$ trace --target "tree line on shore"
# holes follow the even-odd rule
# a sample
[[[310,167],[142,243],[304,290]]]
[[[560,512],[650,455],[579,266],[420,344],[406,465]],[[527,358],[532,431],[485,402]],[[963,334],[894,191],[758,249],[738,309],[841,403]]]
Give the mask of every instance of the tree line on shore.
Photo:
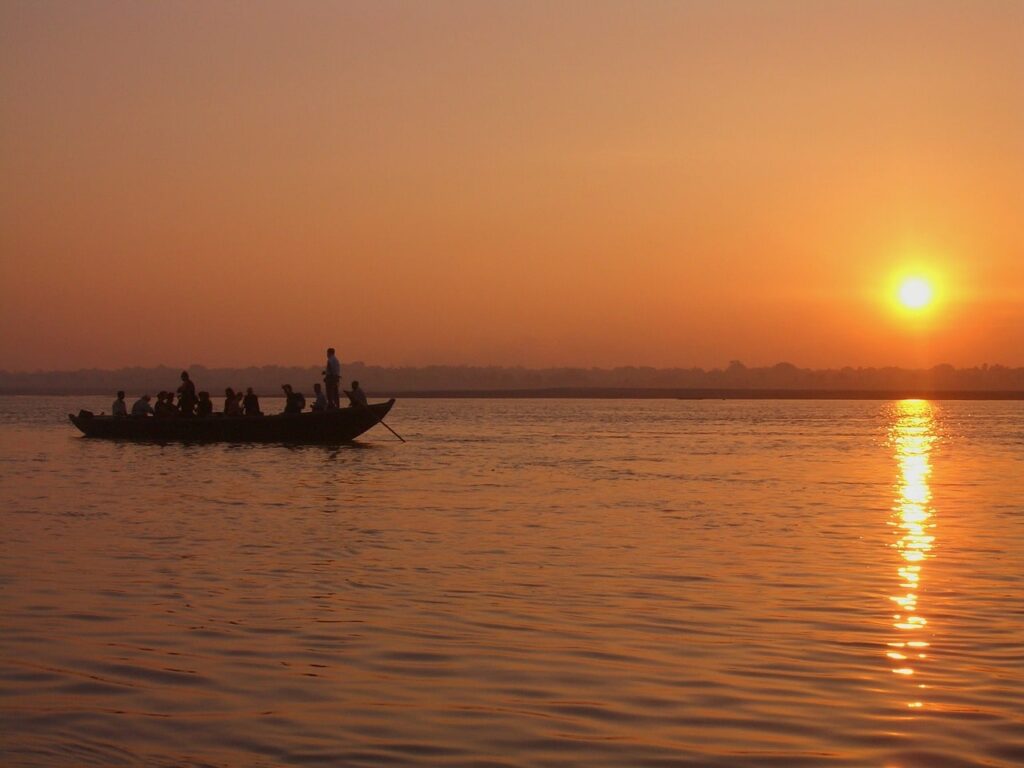
[[[928,369],[868,368],[808,369],[785,363],[764,367],[748,367],[734,360],[727,367],[710,369],[634,367],[600,368],[543,368],[467,366],[383,367],[358,362],[342,363],[343,381],[360,380],[369,394],[378,396],[388,394],[472,391],[627,389],[710,389],[853,391],[950,391],[1007,392],[1024,391],[1024,369],[991,364],[963,369],[941,364]],[[176,380],[182,367],[157,366],[101,370],[14,372],[0,371],[0,394],[107,394],[122,389],[134,393],[157,392]],[[243,382],[265,395],[278,395],[282,383],[292,383],[298,389],[312,389],[312,384],[321,380],[321,367],[256,366],[245,368],[212,368],[196,364],[187,368],[204,389],[215,391]]]

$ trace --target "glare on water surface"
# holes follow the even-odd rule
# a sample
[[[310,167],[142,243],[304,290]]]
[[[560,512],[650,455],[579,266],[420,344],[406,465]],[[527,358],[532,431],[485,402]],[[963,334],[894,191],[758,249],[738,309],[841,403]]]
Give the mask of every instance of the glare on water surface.
[[[917,665],[927,658],[928,641],[922,636],[929,624],[918,605],[924,564],[931,555],[935,540],[929,480],[931,472],[930,453],[935,439],[934,422],[930,403],[923,400],[904,400],[896,404],[895,419],[890,435],[899,469],[895,502],[890,523],[896,530],[897,540],[893,545],[900,557],[898,572],[900,593],[890,596],[899,611],[893,615],[893,625],[901,637],[889,643],[887,655],[893,662],[893,673],[909,677],[914,676]],[[907,703],[910,708],[920,708],[924,703],[915,699]],[[918,684],[918,692],[925,687]]]
[[[408,444],[374,432],[354,447],[124,444],[76,437],[64,419],[74,408],[107,409],[109,398],[0,398],[0,712],[3,766],[100,764],[227,765],[549,766],[554,768],[684,764],[710,768],[1018,766],[1024,750],[1019,597],[1024,550],[1023,402],[410,400],[401,402],[398,427]]]

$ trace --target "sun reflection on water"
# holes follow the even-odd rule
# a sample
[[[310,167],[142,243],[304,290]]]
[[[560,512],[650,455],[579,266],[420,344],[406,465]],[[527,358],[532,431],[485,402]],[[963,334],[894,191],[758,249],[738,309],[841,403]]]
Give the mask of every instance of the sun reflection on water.
[[[919,600],[924,564],[931,556],[935,541],[929,477],[931,473],[930,454],[935,439],[934,422],[931,404],[923,400],[903,400],[896,404],[894,422],[889,434],[900,472],[896,488],[896,500],[889,524],[894,527],[897,539],[893,546],[898,552],[901,560],[898,570],[900,592],[889,597],[899,610],[893,616],[893,626],[898,632],[897,638],[887,644],[889,649],[886,654],[892,663],[892,673],[912,678],[918,664],[926,659],[929,642],[923,638],[928,622],[920,609]],[[909,708],[922,708],[923,702],[916,700],[907,703]]]

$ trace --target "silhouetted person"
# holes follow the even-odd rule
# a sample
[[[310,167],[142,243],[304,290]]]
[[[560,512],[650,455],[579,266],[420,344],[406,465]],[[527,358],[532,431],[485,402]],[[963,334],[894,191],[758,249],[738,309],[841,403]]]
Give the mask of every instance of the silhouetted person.
[[[150,403],[151,397],[147,394],[145,394],[132,405],[131,414],[134,417],[144,417],[148,415],[154,415],[154,410]]]
[[[325,369],[323,372],[326,389],[327,408],[340,408],[340,396],[339,389],[341,378],[341,367],[340,362],[335,354],[335,348],[327,348],[327,357]]]
[[[314,383],[315,403],[311,406],[311,410],[315,412],[321,412],[327,410],[328,402],[319,383]]]
[[[244,414],[247,416],[255,416],[262,415],[260,410],[258,397],[254,392],[253,388],[249,387],[246,391],[243,401]]]
[[[118,391],[116,394],[116,399],[112,405],[112,416],[117,417],[126,417],[128,414],[124,391]]]
[[[230,416],[238,416],[242,415],[242,406],[240,402],[241,393],[237,393],[231,388],[225,388],[225,394],[223,414]]]
[[[281,386],[285,394],[286,400],[285,408],[283,413],[288,414],[299,414],[305,409],[305,399],[302,394],[294,391],[290,385],[286,384]]]
[[[166,391],[162,391],[158,393],[157,400],[155,407],[155,416],[165,418],[178,414],[173,404],[173,394]]]
[[[348,398],[352,406],[356,407],[367,408],[368,404],[364,390],[361,389],[358,381],[353,381],[351,391],[346,392]]]
[[[182,415],[189,416],[194,414],[198,400],[194,383],[190,380],[189,375],[186,371],[182,371],[181,376],[182,384],[177,388],[178,398],[178,409]]]
[[[213,411],[213,404],[208,391],[200,391],[198,394],[198,398],[196,410],[196,415],[202,417],[212,416]]]

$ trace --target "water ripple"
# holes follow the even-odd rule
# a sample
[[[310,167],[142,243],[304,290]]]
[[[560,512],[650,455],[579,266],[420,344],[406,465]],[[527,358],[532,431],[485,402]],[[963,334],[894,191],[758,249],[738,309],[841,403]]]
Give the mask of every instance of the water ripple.
[[[1017,594],[1024,577],[1024,495],[1018,403],[658,402],[570,401],[413,401],[400,403],[393,417],[408,445],[371,431],[359,448],[139,445],[96,442],[74,437],[60,419],[81,404],[42,398],[34,415],[0,397],[0,611],[0,737],[5,765],[626,767],[866,766],[1006,768],[1024,763],[1024,609]]]

